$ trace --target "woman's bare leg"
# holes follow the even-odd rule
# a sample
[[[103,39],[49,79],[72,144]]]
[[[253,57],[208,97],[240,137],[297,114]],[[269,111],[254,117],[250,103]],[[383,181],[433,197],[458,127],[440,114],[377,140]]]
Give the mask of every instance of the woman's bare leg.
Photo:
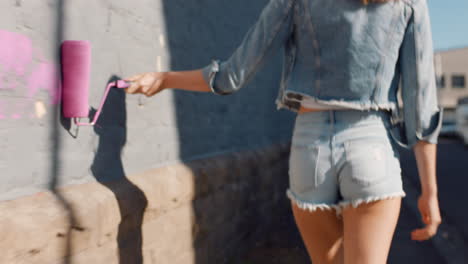
[[[348,206],[343,209],[344,235],[344,259],[346,264],[386,264],[390,247],[398,219],[401,205],[401,198],[392,198],[369,203],[364,203],[355,208]]]
[[[335,209],[331,210],[317,210],[313,212],[300,209],[292,202],[292,208],[296,223],[302,238],[313,264],[343,264],[343,221],[336,216]]]

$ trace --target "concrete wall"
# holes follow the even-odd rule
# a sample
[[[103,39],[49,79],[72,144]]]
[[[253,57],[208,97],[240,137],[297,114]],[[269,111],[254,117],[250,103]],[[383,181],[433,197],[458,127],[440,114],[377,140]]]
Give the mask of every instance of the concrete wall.
[[[234,50],[267,1],[227,0],[147,0],[131,1],[119,0],[81,1],[49,0],[0,0],[0,148],[0,235],[1,263],[133,263],[220,263],[229,261],[229,256],[249,247],[272,222],[272,212],[282,213],[287,203],[284,193],[287,179],[287,145],[279,144],[290,140],[294,114],[277,110],[274,103],[280,76],[280,56],[272,60],[249,85],[234,95],[226,96],[178,91],[165,91],[152,98],[129,96],[118,90],[111,91],[97,126],[77,129],[70,121],[60,117],[59,60],[59,43],[65,39],[83,39],[91,41],[93,48],[92,74],[89,99],[92,116],[108,81],[147,71],[186,70],[200,68],[215,58],[226,59]],[[183,172],[173,173],[179,165],[184,167]]]
[[[286,182],[288,145],[284,144],[252,151],[243,151],[161,168],[130,176],[127,181],[116,181],[104,185],[90,183],[59,188],[60,196],[68,202],[69,211],[56,196],[50,193],[42,193],[0,203],[0,263],[18,264],[91,263],[114,263],[127,264],[144,263],[161,264],[236,263],[232,260],[252,247],[278,226],[280,216],[289,213],[284,193]]]
[[[97,108],[104,89],[109,80],[147,71],[185,70],[199,68],[209,63],[212,58],[226,59],[241,41],[248,28],[255,20],[266,1],[192,1],[176,0],[158,1],[150,0],[128,1],[62,1],[58,0],[38,1],[6,0],[0,2],[0,104],[0,169],[2,176],[0,180],[0,200],[12,199],[63,185],[120,179],[127,175],[178,162],[229,151],[258,147],[289,139],[292,126],[292,114],[285,111],[276,111],[274,101],[277,91],[280,72],[279,56],[263,70],[255,80],[237,94],[225,97],[209,94],[200,94],[181,91],[166,91],[152,98],[125,95],[122,91],[112,91],[104,107],[104,112],[95,128],[83,127],[77,131],[69,120],[59,120],[60,95],[55,83],[58,77],[58,43],[63,39],[83,39],[91,41],[93,50],[92,73],[89,102],[91,107]]]

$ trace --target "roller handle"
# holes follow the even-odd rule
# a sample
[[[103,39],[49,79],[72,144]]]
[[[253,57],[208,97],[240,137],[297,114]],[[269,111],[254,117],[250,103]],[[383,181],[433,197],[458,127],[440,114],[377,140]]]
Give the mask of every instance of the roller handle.
[[[76,125],[79,126],[93,126],[95,125],[104,105],[106,99],[111,88],[115,87],[116,88],[124,89],[129,87],[132,84],[123,80],[117,80],[119,81],[115,81],[108,84],[106,89],[105,91],[99,107],[94,116],[91,122],[88,123],[84,122],[79,122],[75,117],[74,120]]]

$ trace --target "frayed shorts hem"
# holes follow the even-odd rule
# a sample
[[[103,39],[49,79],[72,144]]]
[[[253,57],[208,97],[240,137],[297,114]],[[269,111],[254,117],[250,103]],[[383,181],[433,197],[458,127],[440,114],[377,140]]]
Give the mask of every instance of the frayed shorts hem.
[[[336,215],[341,217],[342,212],[345,207],[351,206],[355,208],[364,203],[370,203],[376,201],[390,199],[400,197],[402,198],[406,196],[406,193],[403,191],[382,195],[377,196],[373,196],[365,198],[354,199],[347,201],[341,201],[336,204],[320,203],[315,203],[307,201],[302,200],[295,194],[291,190],[287,190],[287,196],[298,208],[312,212],[318,210],[318,209],[323,210],[330,210],[335,209]]]
[[[287,193],[287,197],[293,202],[301,209],[313,212],[317,210],[317,209],[326,210],[336,209],[337,211],[341,211],[340,210],[339,204],[316,203],[314,203],[302,200],[295,195],[292,191],[288,190]]]

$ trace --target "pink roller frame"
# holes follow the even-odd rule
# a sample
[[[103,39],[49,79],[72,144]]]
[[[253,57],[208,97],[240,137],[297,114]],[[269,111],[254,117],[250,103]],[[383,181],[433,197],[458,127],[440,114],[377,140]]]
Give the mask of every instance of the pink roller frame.
[[[119,88],[126,88],[130,86],[128,83],[122,80],[117,80],[119,81],[112,82],[108,84],[106,89],[105,91],[99,107],[96,112],[91,122],[87,123],[85,122],[81,122],[77,121],[77,117],[73,118],[76,125],[79,126],[94,126],[96,123],[98,118],[102,111],[102,109],[106,99],[109,92],[112,87]]]
[[[67,118],[72,118],[77,126],[91,126],[95,125],[109,92],[111,88],[126,88],[130,86],[130,84],[122,80],[115,81],[108,84],[99,107],[90,123],[79,122],[77,118],[88,117],[89,113],[88,97],[89,91],[89,86],[91,63],[91,44],[87,41],[63,41],[61,48],[62,78],[62,104],[63,116]]]

